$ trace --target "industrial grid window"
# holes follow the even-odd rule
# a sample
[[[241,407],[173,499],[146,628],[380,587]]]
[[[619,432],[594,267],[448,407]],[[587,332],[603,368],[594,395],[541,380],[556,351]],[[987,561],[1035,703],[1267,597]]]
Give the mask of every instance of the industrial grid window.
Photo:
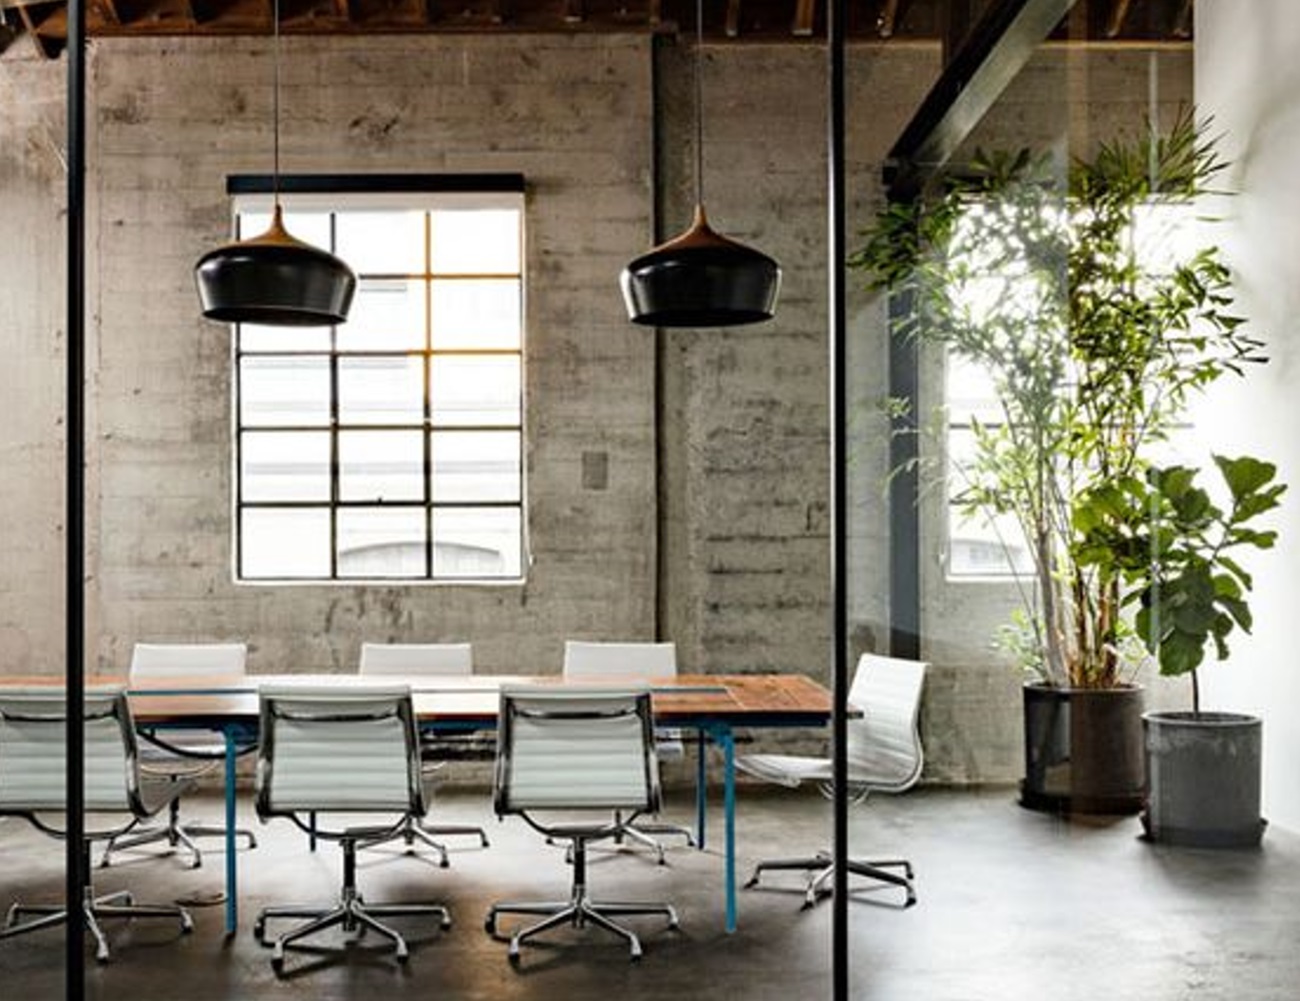
[[[281,199],[289,232],[344,259],[358,276],[357,292],[346,324],[307,328],[240,324],[235,328],[233,393],[235,577],[240,581],[497,581],[522,579],[526,560],[524,437],[524,201],[521,182],[477,184],[470,178],[435,178],[436,184],[386,183],[372,178],[281,179]],[[269,222],[271,197],[231,179],[237,236],[261,233]]]

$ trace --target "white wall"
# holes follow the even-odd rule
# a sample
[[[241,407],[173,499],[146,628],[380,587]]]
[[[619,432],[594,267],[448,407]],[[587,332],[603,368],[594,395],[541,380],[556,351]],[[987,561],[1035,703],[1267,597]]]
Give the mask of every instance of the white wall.
[[[1233,165],[1225,186],[1238,193],[1229,201],[1225,243],[1238,279],[1238,308],[1266,338],[1271,363],[1215,396],[1215,421],[1204,423],[1217,448],[1235,449],[1275,460],[1291,490],[1275,523],[1281,534],[1278,548],[1249,561],[1255,575],[1254,634],[1233,643],[1231,660],[1202,670],[1204,706],[1257,712],[1264,717],[1264,811],[1274,824],[1300,829],[1300,781],[1293,763],[1300,757],[1300,682],[1292,620],[1300,590],[1300,421],[1294,406],[1300,370],[1300,186],[1297,182],[1300,141],[1300,10],[1294,0],[1253,0],[1248,15],[1235,0],[1201,0],[1196,4],[1195,89],[1199,113],[1212,115],[1215,131],[1222,133],[1220,148]]]

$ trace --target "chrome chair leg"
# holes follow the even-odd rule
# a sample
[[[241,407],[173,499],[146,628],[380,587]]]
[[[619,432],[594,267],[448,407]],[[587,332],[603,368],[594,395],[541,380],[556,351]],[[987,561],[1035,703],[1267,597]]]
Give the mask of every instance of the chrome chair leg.
[[[747,889],[758,885],[764,871],[803,871],[811,873],[805,894],[804,909],[810,908],[822,897],[830,895],[835,869],[830,853],[820,851],[816,856],[759,861],[746,885]],[[906,891],[905,908],[914,905],[916,900],[911,863],[905,860],[863,861],[850,859],[847,866],[851,873],[899,887]],[[895,868],[902,869],[902,874],[890,871]]]
[[[508,955],[513,962],[519,960],[521,943],[552,928],[567,924],[580,928],[589,923],[622,937],[629,944],[630,958],[634,961],[641,957],[642,949],[639,938],[633,931],[614,921],[611,915],[626,916],[658,914],[668,917],[668,929],[675,929],[680,925],[674,908],[667,904],[593,901],[587,893],[585,878],[587,839],[577,838],[571,842],[573,854],[573,889],[569,900],[553,902],[506,902],[492,905],[485,922],[487,932],[496,937],[498,917],[503,914],[535,915],[542,916],[542,920],[511,933]]]

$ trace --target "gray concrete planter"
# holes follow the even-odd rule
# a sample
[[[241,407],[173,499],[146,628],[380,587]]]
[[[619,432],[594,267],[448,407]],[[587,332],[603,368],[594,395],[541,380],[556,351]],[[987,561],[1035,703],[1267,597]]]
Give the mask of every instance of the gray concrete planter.
[[[1154,841],[1185,846],[1219,848],[1254,847],[1260,842],[1266,822],[1260,816],[1262,720],[1252,715],[1217,712],[1154,712],[1143,716],[1150,795],[1142,818],[1147,837]]]
[[[1131,684],[1111,689],[1062,689],[1035,683],[1024,686],[1025,777],[1021,784],[1020,805],[1045,812],[1093,814],[1137,814],[1145,799],[1145,772],[1142,738],[1143,687]]]

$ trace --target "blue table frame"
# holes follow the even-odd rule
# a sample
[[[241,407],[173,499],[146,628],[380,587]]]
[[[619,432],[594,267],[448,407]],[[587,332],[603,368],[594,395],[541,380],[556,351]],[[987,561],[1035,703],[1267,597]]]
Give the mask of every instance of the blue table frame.
[[[815,682],[799,677],[809,687],[803,703],[754,708],[730,704],[711,709],[656,712],[657,718],[666,725],[695,729],[700,736],[697,747],[695,839],[700,850],[706,846],[708,802],[706,743],[717,747],[723,756],[725,928],[729,934],[737,928],[735,840],[735,745],[733,724],[751,728],[784,727],[823,727],[829,722],[829,695]],[[224,773],[225,827],[225,931],[232,936],[238,928],[238,869],[236,825],[236,767],[239,754],[257,739],[256,686],[245,682],[237,687],[187,688],[131,688],[133,703],[168,697],[233,700],[241,704],[207,711],[176,712],[156,718],[142,711],[143,724],[156,729],[206,727],[223,734],[225,746]],[[764,678],[786,678],[799,676],[699,676],[672,684],[656,684],[651,691],[660,696],[712,694],[730,698],[738,685],[745,688]],[[503,682],[537,681],[537,678],[475,676],[463,686],[447,687],[449,679],[384,679],[388,681],[412,681],[413,695],[431,697],[470,694],[487,697]],[[442,712],[421,714],[421,727],[438,734],[495,728],[495,709],[468,717]],[[255,676],[253,682],[292,682],[357,684],[357,676],[341,675]]]

